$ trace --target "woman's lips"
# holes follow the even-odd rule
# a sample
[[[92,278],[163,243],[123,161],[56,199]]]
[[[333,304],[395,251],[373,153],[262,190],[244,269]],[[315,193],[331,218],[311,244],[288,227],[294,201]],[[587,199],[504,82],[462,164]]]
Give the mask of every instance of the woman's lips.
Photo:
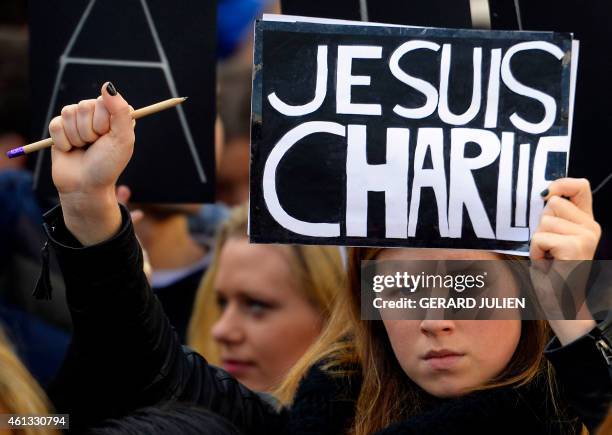
[[[458,352],[443,349],[438,351],[431,351],[424,355],[422,358],[432,369],[437,370],[447,370],[452,368],[461,360],[464,355]]]
[[[231,374],[233,376],[238,377],[244,374],[250,370],[254,367],[254,363],[247,361],[231,359],[223,359],[222,363],[224,370]]]

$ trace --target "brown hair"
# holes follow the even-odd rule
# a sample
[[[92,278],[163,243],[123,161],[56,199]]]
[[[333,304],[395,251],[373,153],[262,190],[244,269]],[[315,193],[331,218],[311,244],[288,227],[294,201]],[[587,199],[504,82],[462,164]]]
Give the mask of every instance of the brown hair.
[[[607,412],[607,416],[599,428],[597,432],[598,435],[604,435],[612,433],[612,406],[610,406],[608,414]]]
[[[344,270],[339,249],[335,247],[291,245],[277,247],[286,251],[291,270],[300,289],[309,302],[319,310],[325,325],[332,312],[333,305],[344,281]],[[193,311],[188,330],[188,345],[200,353],[212,364],[220,364],[219,348],[213,339],[211,333],[213,325],[221,315],[215,299],[214,284],[218,270],[220,253],[227,240],[236,237],[242,238],[247,236],[248,214],[246,204],[234,209],[231,215],[221,228],[218,234],[213,259],[207,272],[201,283],[196,295]]]
[[[283,386],[285,395],[281,397],[286,405],[290,403],[300,381],[312,365],[325,361],[323,368],[333,375],[347,375],[343,368],[358,365],[363,384],[357,399],[355,416],[350,433],[356,435],[363,435],[373,433],[409,416],[418,413],[422,404],[422,395],[419,388],[409,379],[399,365],[390,344],[384,325],[379,321],[361,320],[360,285],[360,271],[361,261],[375,259],[382,248],[354,248],[349,250],[348,279],[345,292],[340,298],[328,326],[318,341],[288,375]],[[487,389],[510,385],[517,386],[525,385],[541,375],[548,378],[552,399],[556,396],[551,366],[543,356],[543,350],[551,334],[546,321],[523,321],[519,342],[512,358],[505,370],[488,384],[480,388]],[[505,260],[525,261],[517,257],[502,255]],[[553,406],[557,409],[553,399]]]

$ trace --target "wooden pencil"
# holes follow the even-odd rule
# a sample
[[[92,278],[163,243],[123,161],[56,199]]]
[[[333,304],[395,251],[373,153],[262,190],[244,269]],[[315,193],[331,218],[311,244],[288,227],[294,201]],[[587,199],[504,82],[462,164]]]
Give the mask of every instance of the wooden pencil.
[[[179,97],[177,98],[173,98],[166,100],[135,110],[132,114],[132,119],[136,120],[150,115],[173,107],[184,102],[189,97]],[[27,154],[29,154],[39,150],[51,147],[53,144],[52,138],[48,138],[24,146],[13,149],[7,152],[8,158],[13,158]]]

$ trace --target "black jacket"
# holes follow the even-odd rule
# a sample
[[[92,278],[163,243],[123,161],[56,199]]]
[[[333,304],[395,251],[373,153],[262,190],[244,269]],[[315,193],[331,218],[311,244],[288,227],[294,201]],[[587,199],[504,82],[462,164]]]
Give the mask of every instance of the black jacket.
[[[202,356],[181,346],[158,301],[151,291],[142,269],[142,256],[127,210],[122,207],[123,223],[119,232],[111,240],[84,249],[65,227],[60,207],[45,215],[45,226],[63,271],[74,328],[73,340],[62,370],[50,394],[58,412],[71,414],[71,428],[76,429],[93,425],[104,419],[124,415],[138,408],[172,400],[198,404],[223,415],[247,434],[342,434],[352,421],[359,384],[358,377],[332,378],[315,366],[299,387],[293,407],[279,410],[263,397],[247,389],[224,371],[208,364]],[[552,415],[546,396],[546,385],[534,383],[524,388],[502,388],[475,393],[458,399],[441,402],[435,409],[383,430],[380,434],[541,433],[559,433],[557,426],[550,428],[547,416]],[[612,393],[610,368],[589,337],[584,337],[563,348],[553,341],[546,354],[554,365],[560,382],[566,389],[568,398],[587,426],[592,430],[603,419]]]

